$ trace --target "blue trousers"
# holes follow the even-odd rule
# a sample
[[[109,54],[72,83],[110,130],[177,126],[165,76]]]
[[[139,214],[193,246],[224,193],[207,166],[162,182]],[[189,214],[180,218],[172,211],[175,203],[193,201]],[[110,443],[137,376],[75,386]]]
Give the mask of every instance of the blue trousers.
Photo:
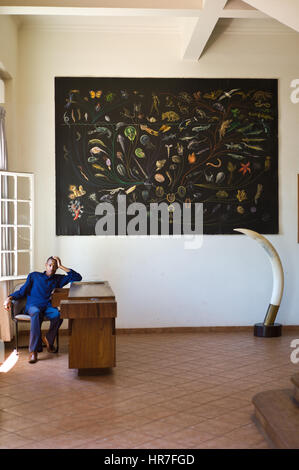
[[[31,306],[27,307],[26,312],[31,316],[31,327],[30,331],[29,352],[42,352],[41,327],[43,320],[50,320],[50,327],[48,332],[46,335],[48,341],[50,345],[53,345],[56,336],[59,328],[63,321],[60,317],[60,314],[58,309],[51,306],[41,307]]]

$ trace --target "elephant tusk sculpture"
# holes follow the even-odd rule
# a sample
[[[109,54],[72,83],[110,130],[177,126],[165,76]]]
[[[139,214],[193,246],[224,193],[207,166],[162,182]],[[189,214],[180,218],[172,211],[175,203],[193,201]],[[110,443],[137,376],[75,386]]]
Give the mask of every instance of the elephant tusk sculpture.
[[[284,287],[284,275],[281,261],[277,252],[271,243],[264,237],[258,233],[252,230],[240,228],[233,229],[242,233],[257,241],[264,249],[268,255],[271,263],[273,276],[273,286],[271,299],[263,323],[259,323],[255,325],[254,332],[255,336],[270,337],[277,336],[281,336],[281,332],[282,324],[274,323],[279,309]]]

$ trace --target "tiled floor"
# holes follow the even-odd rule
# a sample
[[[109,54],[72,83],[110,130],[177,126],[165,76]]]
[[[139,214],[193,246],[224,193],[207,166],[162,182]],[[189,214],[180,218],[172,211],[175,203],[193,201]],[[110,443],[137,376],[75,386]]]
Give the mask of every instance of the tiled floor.
[[[61,346],[59,355],[42,352],[36,364],[28,364],[28,351],[21,348],[18,362],[10,372],[0,374],[0,448],[71,448],[130,449],[137,448],[150,449],[243,448],[260,449],[269,448],[269,444],[260,433],[252,420],[253,410],[251,399],[257,392],[270,389],[291,388],[290,376],[298,371],[298,366],[290,362],[290,341],[299,337],[299,331],[284,332],[281,338],[255,338],[251,332],[234,332],[138,334],[122,334],[117,336],[117,367],[103,376],[78,377],[77,371],[68,369],[68,336],[61,336]]]

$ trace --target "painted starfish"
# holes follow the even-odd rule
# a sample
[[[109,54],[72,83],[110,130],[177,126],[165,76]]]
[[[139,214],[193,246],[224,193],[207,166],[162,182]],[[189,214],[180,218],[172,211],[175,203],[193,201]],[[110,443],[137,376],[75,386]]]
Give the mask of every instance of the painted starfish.
[[[247,164],[242,164],[241,162],[241,169],[240,167],[239,172],[242,172],[244,176],[247,172],[251,173],[251,170],[249,166],[250,166],[250,162],[245,163]]]

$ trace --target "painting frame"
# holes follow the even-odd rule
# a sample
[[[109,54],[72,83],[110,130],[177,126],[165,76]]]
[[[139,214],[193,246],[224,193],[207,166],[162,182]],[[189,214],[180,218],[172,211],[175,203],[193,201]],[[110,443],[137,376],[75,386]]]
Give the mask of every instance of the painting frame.
[[[141,202],[148,206],[152,202],[164,202],[170,206],[175,201],[182,205],[204,203],[204,234],[234,234],[233,229],[242,226],[266,234],[279,233],[278,190],[278,79],[250,78],[144,78],[108,77],[55,77],[56,199],[56,235],[93,235],[98,218],[94,212],[98,203],[110,201],[116,207],[115,191],[126,194],[130,202]],[[80,143],[79,135],[83,127],[87,129],[84,134],[85,144]],[[172,182],[180,170],[185,177]],[[113,136],[113,146],[109,147],[109,130]]]

